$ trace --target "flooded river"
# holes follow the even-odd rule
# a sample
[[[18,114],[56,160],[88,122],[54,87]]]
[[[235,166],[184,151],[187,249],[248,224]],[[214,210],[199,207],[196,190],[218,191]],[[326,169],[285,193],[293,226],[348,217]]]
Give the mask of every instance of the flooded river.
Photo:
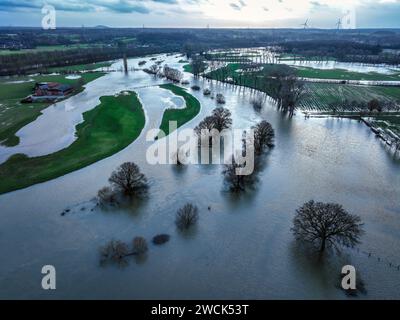
[[[145,139],[146,132],[159,126],[164,109],[173,105],[181,107],[181,101],[168,92],[155,86],[163,81],[136,70],[127,76],[118,72],[111,73],[89,84],[84,92],[47,109],[41,117],[20,131],[21,146],[7,153],[24,152],[30,155],[43,155],[63,148],[74,142],[74,126],[82,120],[82,113],[95,107],[101,96],[127,90],[136,90],[146,111],[146,127],[140,138],[118,154],[85,168],[54,180],[0,196],[0,298],[89,299],[97,298],[124,299],[342,299],[347,297],[336,287],[342,266],[346,264],[355,265],[369,292],[360,298],[400,298],[400,205],[400,161],[395,159],[367,127],[357,121],[332,119],[305,119],[300,115],[289,120],[276,111],[272,102],[268,101],[262,112],[253,111],[250,92],[228,85],[193,79],[190,74],[184,74],[191,82],[225,95],[228,107],[232,112],[234,128],[248,128],[264,118],[276,129],[276,146],[268,156],[256,190],[240,197],[233,197],[223,191],[222,167],[194,165],[178,170],[173,166],[149,166],[145,158],[145,151],[150,144]],[[340,202],[349,211],[362,217],[366,233],[358,250],[345,250],[341,255],[317,261],[297,246],[290,231],[296,208],[311,200]],[[151,186],[149,199],[131,208],[105,211],[95,207],[91,201],[101,187],[105,186],[112,171],[126,160],[136,162],[148,178]],[[171,234],[171,241],[162,247],[150,246],[147,260],[138,262],[134,260],[125,268],[99,266],[98,248],[112,238],[130,242],[134,236],[145,236],[148,240],[160,233]],[[174,223],[176,210],[187,202],[194,202],[200,209],[199,225],[189,234],[178,233]],[[57,272],[57,290],[49,292],[41,289],[42,265],[55,265]],[[202,103],[201,115],[183,127],[195,127],[216,105],[215,101],[189,89]],[[182,58],[162,56],[170,66],[182,68],[178,61]],[[141,58],[128,60],[130,65],[137,65]],[[67,207],[71,211],[64,216],[60,215]],[[119,68],[123,62],[117,62],[113,68]],[[1,149],[0,154],[5,157],[5,150]]]

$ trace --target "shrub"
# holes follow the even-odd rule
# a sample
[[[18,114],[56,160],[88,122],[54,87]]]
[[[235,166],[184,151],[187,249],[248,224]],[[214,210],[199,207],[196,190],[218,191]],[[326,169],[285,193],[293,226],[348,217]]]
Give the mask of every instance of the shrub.
[[[200,91],[201,88],[197,85],[195,85],[190,88],[194,91]]]
[[[211,94],[211,90],[209,89],[204,89],[203,93],[205,97],[206,96],[210,96]]]
[[[97,200],[98,198],[98,203],[101,205],[111,205],[117,203],[115,191],[111,189],[113,188],[108,187],[104,187],[98,191]]]
[[[178,210],[176,218],[176,226],[181,230],[186,230],[197,223],[198,219],[198,208],[194,205],[190,203],[189,203],[185,205],[185,206]]]
[[[216,99],[217,103],[220,104],[225,104],[226,102],[224,95],[220,94],[217,94]]]
[[[142,237],[137,237],[135,238],[134,238],[132,243],[133,247],[133,253],[137,255],[141,255],[145,254],[148,250],[147,240]]]
[[[158,245],[162,245],[166,243],[170,240],[170,236],[166,234],[160,234],[162,235],[158,235],[154,237],[152,241],[154,243],[152,244]]]

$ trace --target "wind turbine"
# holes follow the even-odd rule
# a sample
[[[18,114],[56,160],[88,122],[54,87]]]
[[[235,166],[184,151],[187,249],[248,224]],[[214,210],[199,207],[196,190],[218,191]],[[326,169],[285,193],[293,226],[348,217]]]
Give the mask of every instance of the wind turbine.
[[[304,30],[308,28],[309,28],[308,21],[309,23],[309,19],[308,18],[304,24],[302,24],[300,25],[304,27]]]

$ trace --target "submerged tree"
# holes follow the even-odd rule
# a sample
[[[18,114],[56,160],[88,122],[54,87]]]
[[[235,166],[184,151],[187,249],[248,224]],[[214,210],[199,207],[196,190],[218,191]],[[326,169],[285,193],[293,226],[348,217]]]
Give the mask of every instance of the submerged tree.
[[[100,248],[100,260],[101,264],[106,264],[107,262],[111,262],[116,263],[122,266],[127,264],[126,260],[125,260],[128,255],[129,255],[129,251],[128,246],[124,243],[120,241],[116,240],[111,240],[110,242],[105,245],[105,246]]]
[[[266,80],[267,86],[267,92],[270,92],[271,96],[277,101],[278,109],[284,112],[288,112],[290,116],[293,116],[295,109],[301,100],[304,96],[306,92],[305,86],[303,81],[299,80],[296,75],[292,70],[283,70],[274,71]]]
[[[231,163],[224,165],[224,168],[222,172],[224,176],[225,183],[228,187],[229,191],[235,193],[244,192],[248,189],[253,187],[258,180],[257,171],[255,170],[249,174],[245,174],[244,170],[245,164],[241,164],[236,160],[234,156],[232,156]]]
[[[199,217],[198,214],[198,207],[190,203],[188,203],[183,207],[178,210],[176,217],[176,226],[177,226],[179,230],[186,230],[197,223]]]
[[[298,209],[294,219],[292,231],[297,240],[309,243],[318,248],[320,253],[323,253],[328,246],[338,250],[340,246],[353,247],[360,243],[360,238],[364,232],[360,217],[349,214],[340,204],[324,203],[310,201]]]
[[[144,196],[148,190],[148,186],[147,179],[144,174],[141,173],[139,167],[134,163],[127,162],[123,164],[114,172],[112,174],[109,181],[115,189],[120,191],[129,196]]]
[[[271,124],[264,120],[252,128],[254,131],[254,150],[256,155],[261,155],[265,150],[265,148],[272,148],[274,145],[274,141],[275,133],[273,128]]]
[[[232,116],[231,112],[228,109],[221,107],[214,109],[212,113],[212,116],[214,120],[214,129],[219,130],[217,131],[221,132],[226,129],[229,129],[232,125],[232,120],[231,116]]]
[[[199,139],[199,144],[206,138],[208,138],[209,145],[212,146],[212,131],[215,130],[221,133],[223,130],[228,129],[232,126],[232,122],[231,113],[227,108],[220,107],[213,110],[212,115],[207,117],[203,120],[200,123],[195,129],[195,132]]]
[[[98,203],[101,205],[110,205],[118,203],[116,195],[114,191],[111,187],[104,187],[98,191],[97,200],[98,198]]]
[[[192,71],[195,77],[197,77],[204,71],[206,66],[201,56],[196,56],[194,57],[193,57],[191,62],[190,65],[192,69]]]
[[[148,250],[147,240],[142,237],[135,237],[133,240],[132,244],[133,250],[133,254],[137,255],[141,255],[145,254]]]

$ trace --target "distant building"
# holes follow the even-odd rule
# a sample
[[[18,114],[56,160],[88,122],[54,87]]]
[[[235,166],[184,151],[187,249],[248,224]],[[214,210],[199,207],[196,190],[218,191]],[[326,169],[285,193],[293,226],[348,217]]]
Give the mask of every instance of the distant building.
[[[49,83],[36,83],[34,90],[34,96],[56,96],[54,97],[66,96],[72,93],[73,89],[73,87],[69,85],[51,82]]]
[[[73,92],[73,87],[69,85],[52,82],[44,82],[42,83],[36,83],[34,89],[34,93],[21,101],[21,102],[25,103],[38,102],[48,101],[52,101],[64,98]]]

